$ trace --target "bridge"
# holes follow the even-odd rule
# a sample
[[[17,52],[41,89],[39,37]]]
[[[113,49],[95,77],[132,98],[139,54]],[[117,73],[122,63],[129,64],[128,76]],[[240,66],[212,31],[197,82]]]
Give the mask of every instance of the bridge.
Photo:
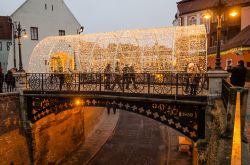
[[[153,119],[171,127],[182,133],[194,141],[205,137],[205,111],[207,104],[207,78],[205,74],[170,73],[138,73],[134,75],[134,80],[132,76],[123,75],[119,75],[119,80],[117,74],[113,73],[108,74],[94,73],[54,74],[39,73],[31,73],[27,75],[27,85],[23,95],[27,98],[28,107],[27,108],[28,119],[33,123],[53,113],[59,113],[65,110],[72,109],[78,106],[86,106],[107,107],[108,110],[113,109],[113,110],[120,109],[136,113]]]
[[[229,84],[224,79],[228,77],[228,73],[220,70],[206,72],[206,31],[204,26],[191,26],[189,27],[147,29],[85,35],[81,36],[49,37],[40,42],[33,51],[30,59],[29,68],[29,73],[16,73],[17,87],[21,94],[22,110],[21,110],[24,129],[26,134],[30,153],[31,163],[34,159],[32,125],[42,119],[52,114],[58,114],[66,110],[73,110],[74,108],[86,106],[102,107],[106,107],[108,111],[118,109],[127,111],[148,117],[174,129],[196,142],[200,139],[205,138],[205,111],[212,108],[207,105],[218,98],[223,99],[225,107],[233,109],[233,104],[236,99],[236,90]],[[116,68],[125,68],[129,65],[134,68],[132,73],[117,73]],[[195,72],[189,73],[187,67],[192,63],[195,67]],[[103,73],[107,65],[111,65],[110,72]],[[215,124],[215,128],[223,124],[213,120]]]
[[[34,139],[31,128],[33,124],[47,117],[52,114],[58,114],[66,110],[72,110],[78,107],[88,106],[101,107],[106,107],[108,111],[118,109],[127,111],[142,115],[164,124],[180,132],[195,142],[200,139],[205,138],[205,112],[208,106],[208,78],[206,72],[207,59],[206,56],[206,31],[204,26],[192,26],[188,27],[166,27],[162,28],[131,30],[105,33],[58,37],[49,37],[40,42],[33,51],[30,58],[28,73],[21,73],[17,76],[20,81],[18,84],[20,87],[24,105],[23,117],[25,122],[26,131],[32,163],[33,159],[34,149],[33,143]],[[124,70],[129,67],[133,69],[128,72],[117,72],[117,70]],[[188,72],[189,64],[193,64],[192,71]],[[109,72],[104,72],[109,65]]]

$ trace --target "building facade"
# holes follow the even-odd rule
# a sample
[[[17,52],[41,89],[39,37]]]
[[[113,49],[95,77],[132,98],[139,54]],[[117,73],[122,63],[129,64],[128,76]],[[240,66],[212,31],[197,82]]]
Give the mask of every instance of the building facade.
[[[219,0],[183,0],[177,3],[178,13],[177,11],[176,17],[173,23],[175,25],[182,26],[186,26],[194,24],[205,24],[207,31],[208,55],[208,64],[212,67],[215,65],[209,62],[214,61],[209,59],[209,58],[213,58],[216,50],[215,48],[217,44],[217,13],[216,13]],[[250,18],[249,20],[250,10],[250,0],[222,0],[223,8],[222,7],[223,12],[222,17],[222,31],[221,38],[222,50],[225,51],[232,50],[237,47],[227,46],[227,42],[228,43],[250,24]],[[238,63],[235,61],[242,59],[242,56],[230,57],[237,53],[231,52],[228,57],[227,61],[233,60],[234,65]],[[233,17],[229,15],[232,11],[236,11],[237,15]],[[246,49],[246,44],[236,48],[242,48]],[[222,60],[223,68],[226,62]],[[209,14],[210,18],[205,18]]]
[[[35,46],[43,39],[48,36],[59,36],[77,34],[78,29],[82,26],[80,24],[77,20],[66,5],[63,0],[42,0],[44,1],[38,0],[27,0],[10,16],[14,30],[17,24],[20,22],[21,27],[26,30],[27,34],[28,34],[28,38],[21,38],[22,57],[23,65],[24,70],[27,70],[29,62],[29,58]],[[16,56],[16,67],[18,68],[19,61],[18,54],[18,45],[16,37],[12,37],[12,43],[13,43],[9,52],[8,59],[8,69],[13,68],[14,66],[14,56]],[[12,46],[15,45],[15,47]],[[16,49],[16,51],[13,50]]]
[[[6,72],[7,68],[9,51],[11,50],[12,40],[12,38],[11,25],[10,25],[8,17],[4,16],[0,16],[0,58],[1,66],[3,70],[3,72]]]

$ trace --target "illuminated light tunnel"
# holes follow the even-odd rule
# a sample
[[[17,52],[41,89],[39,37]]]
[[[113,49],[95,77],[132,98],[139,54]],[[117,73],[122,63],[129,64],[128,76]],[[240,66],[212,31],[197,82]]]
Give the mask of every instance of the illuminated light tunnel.
[[[129,30],[113,32],[78,35],[48,37],[41,41],[39,43],[34,49],[30,57],[28,72],[33,73],[69,72],[83,72],[102,73],[107,65],[107,64],[111,64],[113,72],[117,64],[121,69],[126,65],[134,66],[136,72],[141,73],[150,73],[170,71],[175,72],[182,71],[186,71],[188,64],[192,63],[196,64],[200,68],[202,72],[206,72],[207,62],[207,37],[206,30],[204,25],[191,25],[193,26],[178,27],[177,26],[147,29]]]

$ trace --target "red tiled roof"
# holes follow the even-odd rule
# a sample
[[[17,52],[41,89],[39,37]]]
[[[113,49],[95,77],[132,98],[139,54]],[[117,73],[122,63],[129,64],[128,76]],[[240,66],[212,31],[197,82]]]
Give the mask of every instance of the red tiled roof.
[[[250,25],[247,26],[247,27],[243,29],[240,33],[233,38],[225,45],[224,49],[228,49],[242,46],[242,47],[246,46],[250,46]]]
[[[217,3],[218,5],[218,0],[183,0],[179,2],[178,1],[177,5],[179,12],[180,16],[181,15],[194,12],[203,10],[211,8],[216,7]],[[222,0],[222,2],[226,4],[226,6],[243,5],[247,3],[250,3],[250,0]]]
[[[247,27],[243,29],[240,33],[233,38],[226,44],[221,47],[221,50],[224,51],[234,48],[250,46],[250,25],[247,26]],[[216,52],[216,47],[212,47],[214,48],[209,48],[208,50],[208,54],[212,54]]]
[[[0,16],[0,39],[12,39],[12,27],[8,20],[8,17],[6,16]]]

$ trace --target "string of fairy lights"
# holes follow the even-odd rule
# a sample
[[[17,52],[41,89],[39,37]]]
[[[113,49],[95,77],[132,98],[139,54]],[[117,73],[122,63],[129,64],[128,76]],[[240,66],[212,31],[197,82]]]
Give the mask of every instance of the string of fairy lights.
[[[106,66],[111,64],[113,72],[117,65],[122,69],[125,65],[133,66],[136,72],[140,73],[147,72],[180,71],[185,71],[189,63],[193,63],[200,67],[202,71],[206,71],[207,60],[206,39],[206,28],[202,25],[191,25],[193,26],[179,27],[167,27],[147,29],[128,30],[124,31],[101,33],[78,35],[49,37],[44,39],[36,46],[31,55],[29,65],[29,72],[39,72],[43,73],[56,72],[103,72]]]

